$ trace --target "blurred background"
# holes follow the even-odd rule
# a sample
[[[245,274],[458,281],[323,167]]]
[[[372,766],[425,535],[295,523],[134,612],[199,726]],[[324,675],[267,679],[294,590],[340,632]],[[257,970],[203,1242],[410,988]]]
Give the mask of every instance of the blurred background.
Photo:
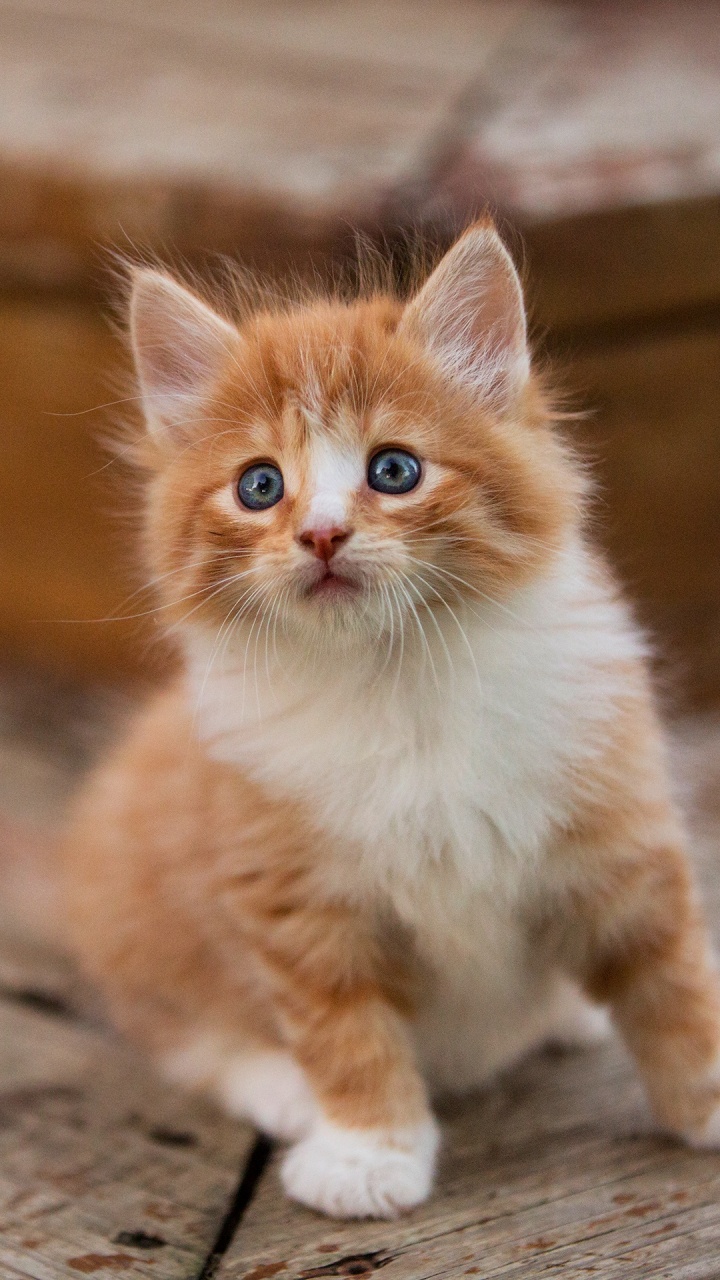
[[[169,659],[147,619],[110,620],[136,585],[132,528],[116,515],[124,498],[102,443],[126,354],[112,328],[112,250],[147,250],[213,273],[222,254],[272,272],[329,270],[352,255],[355,229],[391,245],[409,228],[421,228],[441,243],[487,203],[495,210],[528,282],[536,345],[555,366],[572,407],[588,411],[572,433],[597,466],[599,533],[666,656],[666,683],[677,706],[708,706],[720,693],[720,5],[702,0],[205,0],[1,0],[0,19],[0,649],[7,668],[111,683],[163,670]],[[33,676],[33,702],[52,686],[52,675]]]

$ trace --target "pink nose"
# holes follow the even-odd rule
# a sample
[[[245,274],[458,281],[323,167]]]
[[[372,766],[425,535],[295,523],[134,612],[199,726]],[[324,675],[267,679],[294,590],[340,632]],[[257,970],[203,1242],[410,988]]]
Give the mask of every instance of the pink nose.
[[[328,563],[340,546],[349,536],[350,530],[335,526],[331,527],[306,529],[298,535],[298,541],[317,557]]]

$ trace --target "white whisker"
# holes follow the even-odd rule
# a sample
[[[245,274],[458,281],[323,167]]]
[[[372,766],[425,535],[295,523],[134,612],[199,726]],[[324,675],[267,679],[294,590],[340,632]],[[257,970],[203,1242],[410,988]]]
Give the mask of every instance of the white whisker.
[[[442,594],[428,582],[425,578],[418,574],[417,577],[435,595],[442,605],[448,612],[456,625],[470,657],[477,682],[479,688],[481,688],[481,683],[477,666],[475,653],[470,642],[466,632],[456,614]]]
[[[525,625],[523,619],[495,598],[484,592],[458,575],[431,563],[412,556],[407,557],[414,563],[432,570],[445,578],[457,582],[487,602],[506,614],[516,622],[523,626]]]
[[[393,569],[398,588],[406,600],[423,644],[423,653],[427,655],[430,664],[437,693],[441,696],[441,691],[436,668],[431,649],[415,604],[397,569]]]
[[[422,595],[410,576],[399,570],[411,589],[415,591],[426,608],[426,613],[432,622],[446,658],[449,674],[453,680],[455,677],[455,671],[452,656],[439,623],[432,609]]]

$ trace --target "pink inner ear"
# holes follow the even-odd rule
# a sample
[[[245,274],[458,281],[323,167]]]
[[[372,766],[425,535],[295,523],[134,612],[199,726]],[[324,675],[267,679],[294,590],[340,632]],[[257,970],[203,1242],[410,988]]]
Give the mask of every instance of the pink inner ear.
[[[189,405],[203,397],[219,376],[233,348],[238,342],[238,332],[191,292],[163,273],[153,270],[142,270],[135,273],[130,308],[130,328],[133,351],[149,428],[154,429],[178,424],[187,414]]]
[[[401,326],[428,345],[450,376],[475,389],[501,406],[506,406],[528,378],[530,364],[527,344],[525,311],[519,278],[509,255],[493,227],[487,224],[479,224],[468,230],[446,255],[406,311]]]

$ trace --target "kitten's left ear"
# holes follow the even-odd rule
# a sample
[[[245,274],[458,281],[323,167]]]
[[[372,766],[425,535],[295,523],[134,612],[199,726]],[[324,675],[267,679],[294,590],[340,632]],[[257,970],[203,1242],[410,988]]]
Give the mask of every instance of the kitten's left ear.
[[[509,409],[528,378],[530,368],[525,311],[520,281],[510,256],[491,222],[485,221],[471,226],[445,256],[405,311],[400,328],[428,346],[449,377],[476,391],[501,411]]]
[[[130,336],[148,428],[155,435],[178,434],[186,422],[192,421],[200,404],[220,375],[232,352],[238,348],[239,336],[235,329],[186,288],[164,273],[153,269],[139,269],[133,272],[130,302]]]

